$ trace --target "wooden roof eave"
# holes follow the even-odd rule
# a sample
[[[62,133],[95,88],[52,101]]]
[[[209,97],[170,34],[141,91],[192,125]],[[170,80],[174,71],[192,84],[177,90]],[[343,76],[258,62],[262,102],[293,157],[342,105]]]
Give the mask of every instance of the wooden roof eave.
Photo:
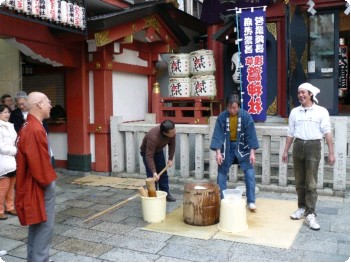
[[[180,10],[181,9],[175,8],[173,7],[168,4],[162,4],[158,6],[160,7],[159,8],[163,10],[162,14],[166,12],[172,17],[174,21],[175,21],[180,25],[196,32],[197,32],[202,35],[207,33],[207,25],[205,24],[199,19],[187,13]]]
[[[140,18],[138,20],[125,24],[118,26],[99,32],[94,33],[96,44],[97,47],[101,47],[113,42],[117,41],[121,41],[125,37],[153,26],[155,32],[161,39],[161,41],[151,42],[153,43],[148,43],[148,45],[152,44],[152,46],[158,46],[160,45],[167,46],[167,52],[177,50],[181,43],[175,34],[167,27],[162,19],[157,14],[146,17]]]
[[[227,35],[231,35],[233,32],[235,26],[236,28],[236,21],[235,19],[231,19],[231,20],[227,22],[224,26],[211,36],[211,38],[215,40],[220,42],[224,42],[226,41],[226,37]]]
[[[149,5],[124,11],[95,18],[91,19],[88,23],[88,26],[90,35],[93,33],[99,32],[114,31],[117,27],[120,32],[115,35],[114,39],[122,38],[127,35],[126,32],[131,30],[129,29],[133,26],[133,31],[129,33],[131,33],[139,31],[143,29],[142,25],[140,24],[141,18],[146,18],[150,16],[155,15],[162,19],[162,24],[168,28],[169,34],[173,35],[176,39],[179,45],[187,45],[190,40],[184,32],[179,25],[169,14],[164,12],[164,10],[157,5]]]

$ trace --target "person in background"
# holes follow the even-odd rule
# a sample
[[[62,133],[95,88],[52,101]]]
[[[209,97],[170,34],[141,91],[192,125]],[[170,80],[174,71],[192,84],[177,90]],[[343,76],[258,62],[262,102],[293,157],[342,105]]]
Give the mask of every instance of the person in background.
[[[20,128],[21,128],[27,117],[28,112],[27,110],[26,103],[25,103],[28,97],[26,92],[22,91],[20,91],[14,97],[16,105],[16,109],[11,112],[10,120],[9,121],[14,124],[15,129],[18,134]]]
[[[1,104],[7,105],[10,109],[10,111],[14,110],[13,100],[12,99],[11,95],[7,94],[3,94],[5,95],[2,95],[1,100]]]
[[[17,134],[12,123],[9,122],[10,114],[10,108],[6,105],[0,103],[0,220],[6,220],[7,216],[4,214],[17,215],[14,202],[15,198],[16,164],[15,156],[17,151],[15,144]]]
[[[54,230],[55,210],[55,192],[57,175],[51,164],[49,146],[46,132],[43,126],[43,120],[50,117],[51,102],[45,94],[38,92],[33,92],[29,94],[26,104],[29,113],[26,121],[20,131],[17,138],[17,153],[16,158],[17,164],[16,179],[17,177],[15,205],[21,225],[28,226],[27,253],[27,261],[32,262],[44,262],[49,261],[49,250]]]
[[[321,157],[321,141],[325,135],[329,153],[327,162],[334,166],[335,160],[331,127],[329,115],[328,111],[323,107],[317,105],[318,101],[316,97],[320,90],[309,83],[303,83],[298,88],[298,98],[301,105],[293,109],[290,114],[286,142],[282,158],[282,162],[288,163],[288,151],[293,142],[293,157],[294,173],[296,185],[296,190],[298,198],[298,208],[294,213],[290,215],[291,220],[299,220],[305,216],[305,224],[309,226],[312,230],[319,230],[320,226],[316,218],[316,205],[318,196],[317,191],[318,168]]]
[[[232,94],[226,99],[227,109],[221,113],[217,118],[210,146],[210,149],[216,152],[216,161],[218,165],[218,173],[217,182],[220,188],[221,198],[223,198],[223,190],[227,189],[227,179],[230,166],[234,163],[239,164],[244,173],[246,189],[247,204],[250,211],[256,211],[255,198],[255,189],[256,185],[255,180],[255,174],[253,166],[256,160],[255,155],[255,150],[259,148],[255,127],[252,117],[244,110],[240,108],[240,103],[238,95]]]
[[[166,165],[165,157],[163,152],[163,148],[168,144],[168,159],[167,164],[170,168],[173,164],[173,159],[175,152],[176,143],[175,136],[176,132],[175,125],[172,121],[168,120],[164,120],[160,125],[153,128],[147,133],[143,139],[140,149],[141,156],[142,156],[148,178],[153,177],[158,182],[159,190],[167,192],[166,200],[169,202],[173,202],[177,200],[170,194],[169,189],[168,176],[167,171],[162,174],[162,176],[158,177],[158,173],[161,172]]]

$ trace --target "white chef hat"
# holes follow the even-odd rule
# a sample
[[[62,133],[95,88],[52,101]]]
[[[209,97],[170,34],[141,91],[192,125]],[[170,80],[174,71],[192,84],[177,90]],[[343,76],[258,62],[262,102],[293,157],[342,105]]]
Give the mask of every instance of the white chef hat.
[[[306,90],[310,91],[313,95],[313,102],[314,100],[317,104],[318,102],[318,101],[316,97],[319,92],[320,94],[320,89],[316,87],[311,84],[306,82],[306,83],[301,84],[298,88],[298,91],[302,90]]]

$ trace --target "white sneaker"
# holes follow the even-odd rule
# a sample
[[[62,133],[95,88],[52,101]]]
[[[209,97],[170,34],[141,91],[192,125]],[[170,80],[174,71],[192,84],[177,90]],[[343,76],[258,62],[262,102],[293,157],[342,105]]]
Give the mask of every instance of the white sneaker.
[[[307,217],[305,219],[304,223],[309,226],[312,230],[318,230],[320,229],[320,225],[319,225],[315,216],[312,212],[311,214],[307,215]]]
[[[254,211],[258,210],[257,209],[254,203],[249,203],[248,207],[250,211],[254,212]]]
[[[0,257],[6,255],[7,253],[8,252],[4,250],[0,250]]]
[[[299,209],[294,212],[294,213],[290,215],[290,218],[294,220],[298,220],[302,218],[303,218],[305,212],[305,208],[299,208]]]

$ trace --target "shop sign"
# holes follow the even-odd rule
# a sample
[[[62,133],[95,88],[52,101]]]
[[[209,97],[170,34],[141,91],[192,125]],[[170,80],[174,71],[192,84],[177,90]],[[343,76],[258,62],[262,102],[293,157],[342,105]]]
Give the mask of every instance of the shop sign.
[[[251,114],[252,118],[256,121],[265,121],[267,108],[266,98],[267,94],[266,59],[266,42],[265,27],[266,29],[265,20],[265,11],[261,9],[243,9],[240,15],[240,24],[241,52],[242,76],[243,108]]]

